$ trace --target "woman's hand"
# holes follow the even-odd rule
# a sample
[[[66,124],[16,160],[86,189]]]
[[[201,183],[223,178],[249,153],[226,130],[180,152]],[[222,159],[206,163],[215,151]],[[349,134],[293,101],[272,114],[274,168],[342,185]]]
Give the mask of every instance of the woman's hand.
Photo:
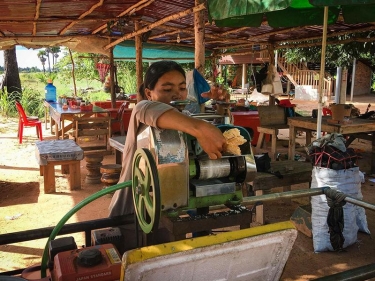
[[[217,159],[222,157],[221,153],[225,147],[226,141],[221,131],[215,126],[203,120],[192,117],[187,116],[181,113],[176,110],[172,109],[162,114],[157,120],[156,124],[158,128],[165,129],[172,129],[181,131],[189,134],[195,137],[198,141],[203,150],[205,151],[210,159]]]
[[[202,93],[201,96],[205,98],[208,98],[216,100],[224,101],[228,101],[230,100],[230,96],[227,90],[221,85],[213,84],[211,87],[210,91]]]
[[[195,136],[197,140],[202,148],[207,154],[210,159],[218,159],[222,157],[222,151],[225,149],[226,141],[222,133],[218,128],[211,124],[205,121],[200,125],[199,133]]]

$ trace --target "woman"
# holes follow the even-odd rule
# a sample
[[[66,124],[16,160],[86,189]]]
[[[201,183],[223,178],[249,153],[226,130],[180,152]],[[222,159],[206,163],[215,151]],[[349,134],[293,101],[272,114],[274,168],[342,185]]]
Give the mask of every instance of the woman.
[[[176,109],[168,104],[175,100],[185,100],[187,96],[185,73],[181,66],[177,63],[173,61],[160,61],[152,64],[148,69],[145,75],[143,87],[139,90],[143,100],[137,103],[132,112],[123,153],[123,165],[119,182],[123,182],[132,179],[132,159],[137,147],[137,133],[139,129],[145,126],[150,126],[162,129],[171,129],[181,131],[196,137],[201,146],[211,159],[221,158],[223,149],[226,142],[220,130],[211,124],[205,121],[190,117],[181,113]],[[114,216],[132,214],[134,213],[134,209],[131,189],[128,188],[116,191],[110,205],[110,217]],[[222,95],[222,90],[215,86],[210,93],[205,93],[205,97],[216,97]]]

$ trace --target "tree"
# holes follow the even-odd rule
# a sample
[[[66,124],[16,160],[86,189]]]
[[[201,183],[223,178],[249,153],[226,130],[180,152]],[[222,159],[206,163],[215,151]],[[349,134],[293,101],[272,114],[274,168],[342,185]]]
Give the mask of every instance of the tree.
[[[18,92],[22,93],[21,83],[19,75],[18,65],[17,61],[16,50],[14,46],[12,49],[5,50],[4,53],[4,74],[5,76],[3,86],[7,86],[7,92],[10,93],[14,92]]]
[[[48,67],[49,73],[51,73],[50,57],[51,49],[51,48],[47,47],[49,48],[45,48],[45,51],[47,55]]]
[[[39,50],[38,54],[37,55],[40,60],[42,64],[43,69],[43,73],[45,73],[45,64],[46,60],[45,56],[48,54],[43,50]]]
[[[375,62],[375,42],[362,42],[364,38],[371,38],[375,35],[373,31],[357,34],[347,34],[331,38],[327,41],[326,56],[326,64],[330,66],[340,67],[351,66],[354,58],[358,59],[363,58],[371,60],[373,65]],[[307,44],[314,45],[307,47],[287,48],[283,50],[283,56],[290,62],[297,62],[301,61],[319,63],[321,58],[321,43],[317,42],[307,42]],[[340,44],[340,42],[344,42],[344,44]]]
[[[61,51],[60,47],[52,47],[50,48],[50,52],[52,55],[52,61],[53,71],[54,69],[55,64],[57,61],[58,56],[59,58],[59,54]]]

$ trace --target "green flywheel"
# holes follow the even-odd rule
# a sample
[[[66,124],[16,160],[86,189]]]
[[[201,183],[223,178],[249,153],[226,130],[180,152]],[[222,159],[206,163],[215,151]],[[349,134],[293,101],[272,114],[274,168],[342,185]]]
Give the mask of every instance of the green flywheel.
[[[133,199],[136,215],[141,229],[147,234],[157,229],[159,224],[161,209],[161,200],[159,180],[156,164],[152,154],[148,149],[140,148],[136,150],[133,158],[132,179],[132,187]]]

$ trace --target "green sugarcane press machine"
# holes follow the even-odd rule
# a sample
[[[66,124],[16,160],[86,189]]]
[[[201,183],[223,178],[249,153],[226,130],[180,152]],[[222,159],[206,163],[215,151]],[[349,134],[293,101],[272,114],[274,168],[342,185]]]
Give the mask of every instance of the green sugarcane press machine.
[[[243,183],[252,181],[256,173],[256,166],[250,143],[251,141],[248,131],[244,128],[231,125],[217,125],[222,132],[236,127],[247,141],[240,146],[241,155],[223,155],[222,159],[210,160],[195,138],[179,131],[171,130],[161,130],[150,127],[146,127],[138,133],[137,140],[138,148],[133,158],[132,185],[133,198],[136,214],[139,224],[144,233],[149,233],[157,229],[161,218],[170,218],[178,221],[179,216],[187,211],[207,210],[203,213],[208,213],[209,206],[224,205],[229,208],[236,209],[235,213],[239,213],[238,208],[243,198]],[[216,218],[212,225],[220,224]],[[229,219],[235,224],[236,219]],[[206,220],[205,227],[210,227]]]

